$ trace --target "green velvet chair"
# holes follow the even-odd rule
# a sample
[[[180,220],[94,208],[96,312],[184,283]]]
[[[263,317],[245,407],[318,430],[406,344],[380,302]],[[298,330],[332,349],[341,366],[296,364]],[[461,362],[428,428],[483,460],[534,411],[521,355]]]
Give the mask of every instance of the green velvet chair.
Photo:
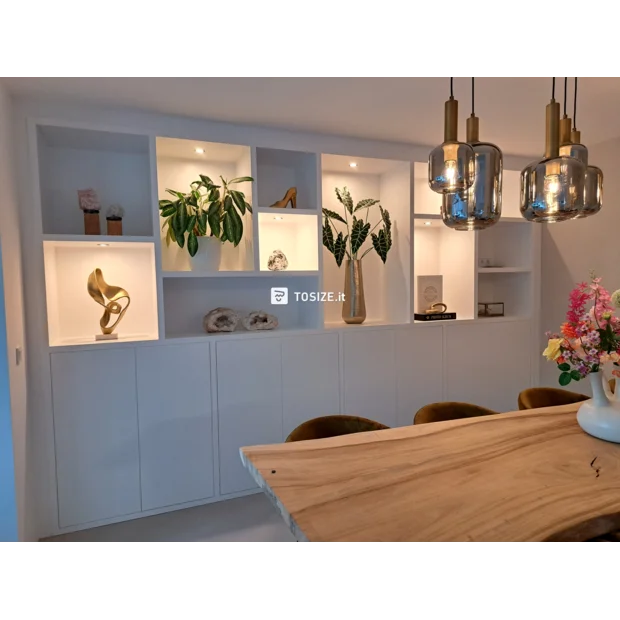
[[[587,400],[591,397],[586,395],[566,390],[555,388],[537,387],[539,388],[530,388],[521,392],[518,397],[518,404],[519,410],[524,410],[577,403]]]
[[[456,402],[442,402],[427,405],[423,407],[415,414],[413,422],[415,425],[436,422],[469,418],[492,415],[499,413],[476,405],[466,403]]]
[[[382,430],[390,428],[376,421],[360,417],[347,415],[330,415],[312,419],[305,422],[300,425],[291,432],[285,442],[291,442],[318,439],[355,433]]]

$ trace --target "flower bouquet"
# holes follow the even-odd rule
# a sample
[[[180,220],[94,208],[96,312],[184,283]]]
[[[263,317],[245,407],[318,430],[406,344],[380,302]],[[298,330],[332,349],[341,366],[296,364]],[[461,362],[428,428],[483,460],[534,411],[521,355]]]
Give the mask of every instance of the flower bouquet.
[[[605,364],[614,366],[612,374],[620,378],[620,319],[614,313],[616,308],[620,307],[620,289],[611,294],[601,285],[601,279],[592,275],[590,283],[580,283],[570,293],[566,321],[562,324],[559,334],[547,332],[548,344],[543,354],[547,359],[556,363],[560,372],[559,382],[562,387],[590,376],[593,398],[581,404],[577,417],[580,426],[590,434],[609,441],[620,442],[620,403],[616,403],[604,378],[602,370]]]

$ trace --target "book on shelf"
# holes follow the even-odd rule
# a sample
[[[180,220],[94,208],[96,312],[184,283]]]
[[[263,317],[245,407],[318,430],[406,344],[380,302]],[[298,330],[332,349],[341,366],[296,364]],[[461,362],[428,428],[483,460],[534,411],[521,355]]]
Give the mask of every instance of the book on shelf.
[[[419,321],[426,321],[449,320],[454,320],[457,318],[455,312],[443,312],[441,313],[414,313],[414,320]]]

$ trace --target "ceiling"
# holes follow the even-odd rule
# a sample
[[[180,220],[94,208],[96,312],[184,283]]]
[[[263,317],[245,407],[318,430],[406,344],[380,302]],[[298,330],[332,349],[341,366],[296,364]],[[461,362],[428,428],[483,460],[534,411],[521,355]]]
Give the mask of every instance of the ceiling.
[[[443,128],[443,103],[448,98],[449,78],[178,78],[2,78],[3,83],[16,94],[135,108],[164,113],[356,137],[429,145],[434,145],[441,141]],[[543,152],[545,106],[550,98],[551,78],[476,78],[476,113],[481,118],[481,138],[498,144],[506,154],[535,156]],[[578,127],[586,144],[590,145],[620,136],[620,78],[580,78],[579,83]],[[460,100],[460,135],[464,138],[464,121],[470,110],[470,78],[455,78],[455,97]],[[563,78],[557,78],[556,99],[561,101],[563,93]],[[572,78],[568,89],[572,99]]]

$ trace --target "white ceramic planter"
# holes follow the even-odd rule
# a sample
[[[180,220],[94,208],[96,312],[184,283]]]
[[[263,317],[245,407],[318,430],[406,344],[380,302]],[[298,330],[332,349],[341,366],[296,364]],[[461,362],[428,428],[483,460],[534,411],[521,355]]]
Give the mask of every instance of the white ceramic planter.
[[[195,256],[190,258],[191,271],[219,271],[222,249],[222,242],[215,237],[198,237],[198,250]]]
[[[611,442],[620,443],[620,403],[607,397],[607,393],[611,394],[609,388],[604,386],[605,378],[602,372],[589,374],[593,394],[593,398],[584,402],[580,407],[577,414],[577,420],[580,426],[586,433],[603,440]]]

